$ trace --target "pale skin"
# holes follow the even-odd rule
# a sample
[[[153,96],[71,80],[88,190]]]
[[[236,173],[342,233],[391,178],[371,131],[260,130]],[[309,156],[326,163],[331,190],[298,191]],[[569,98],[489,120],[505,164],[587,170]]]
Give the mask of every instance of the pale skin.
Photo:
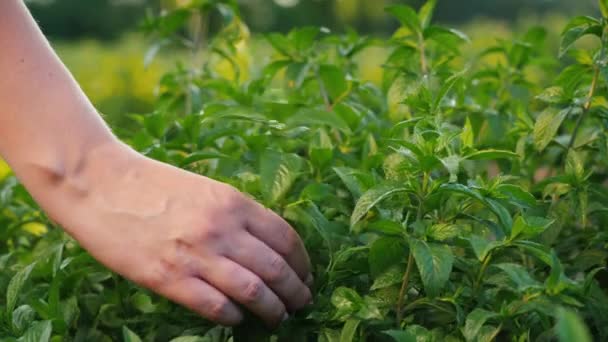
[[[292,227],[275,213],[265,208],[230,186],[150,159],[136,152],[115,138],[71,75],[58,58],[20,0],[0,0],[0,153],[45,212],[98,260],[109,268],[134,282],[223,325],[236,325],[243,319],[243,313],[237,303],[259,316],[270,326],[276,326],[290,314],[313,301],[309,287],[312,280],[308,256],[300,239]]]

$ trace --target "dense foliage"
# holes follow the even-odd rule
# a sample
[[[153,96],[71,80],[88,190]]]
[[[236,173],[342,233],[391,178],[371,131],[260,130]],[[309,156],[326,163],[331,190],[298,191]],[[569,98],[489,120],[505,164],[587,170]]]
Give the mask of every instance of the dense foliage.
[[[0,289],[7,295],[0,300],[0,333],[6,341],[252,341],[282,340],[287,341],[584,341],[608,339],[608,282],[605,268],[608,255],[608,134],[608,1],[600,1],[603,18],[576,17],[564,28],[560,52],[544,49],[545,30],[536,26],[514,41],[499,41],[471,59],[461,57],[470,43],[464,33],[432,24],[433,0],[416,11],[403,5],[386,8],[402,25],[388,41],[362,37],[353,32],[338,35],[314,26],[265,36],[274,49],[272,56],[256,56],[256,70],[244,70],[238,58],[249,35],[232,1],[203,0],[148,18],[143,27],[156,42],[147,57],[185,43],[192,56],[162,78],[156,112],[131,116],[138,128],[126,135],[133,147],[152,157],[232,184],[286,217],[303,237],[315,265],[314,304],[290,318],[275,332],[264,331],[254,317],[235,329],[218,327],[130,283],[103,268],[41,213],[21,185],[9,174],[0,183],[0,268]],[[375,44],[390,50],[381,85],[360,80],[355,55]],[[219,13],[224,21],[223,29],[210,36],[202,24],[211,13]],[[217,73],[217,65],[228,66],[230,73]],[[578,39],[590,39],[581,50]]]

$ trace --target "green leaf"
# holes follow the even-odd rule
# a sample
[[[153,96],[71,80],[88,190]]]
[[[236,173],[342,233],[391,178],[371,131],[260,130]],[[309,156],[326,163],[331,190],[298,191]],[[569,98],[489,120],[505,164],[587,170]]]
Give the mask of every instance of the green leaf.
[[[350,191],[354,198],[357,199],[373,185],[373,178],[368,174],[360,170],[355,169],[346,167],[334,167],[333,169],[349,191]]]
[[[470,313],[467,316],[464,328],[462,328],[462,333],[466,340],[467,341],[475,341],[479,334],[484,324],[490,319],[497,317],[498,315],[497,313],[485,310],[480,308],[476,308]]]
[[[495,214],[499,221],[502,227],[504,233],[509,233],[512,226],[512,219],[508,210],[498,202],[491,198],[487,198],[483,196],[476,191],[466,186],[461,184],[451,183],[443,183],[440,188],[442,191],[446,191],[458,193],[465,195],[482,203]]]
[[[287,154],[276,151],[268,150],[261,155],[260,175],[260,179],[263,193],[268,205],[273,205],[284,197],[300,174],[304,164],[302,158],[295,154]]]
[[[469,117],[467,117],[465,123],[464,127],[460,136],[462,144],[463,147],[472,148],[473,148],[474,144],[474,133],[472,125]]]
[[[587,16],[579,16],[572,19],[567,25],[561,35],[561,39],[559,55],[560,58],[564,56],[567,51],[582,37],[586,35],[591,34],[601,37],[602,31],[601,23],[597,19]]]
[[[411,332],[407,331],[397,330],[385,330],[387,331],[383,331],[383,333],[391,337],[394,341],[399,342],[418,342],[417,336]]]
[[[602,15],[604,18],[608,18],[608,0],[599,0],[599,5]]]
[[[361,321],[358,319],[349,319],[345,323],[340,335],[340,342],[350,342],[355,341],[355,335],[358,327]]]
[[[462,78],[462,73],[458,73],[451,76],[446,80],[443,83],[438,93],[433,102],[432,108],[431,109],[432,113],[437,113],[439,109],[441,104],[446,97],[450,91]]]
[[[423,29],[428,27],[432,21],[433,13],[435,9],[437,2],[437,0],[428,0],[420,9],[418,14],[419,20]]]
[[[20,292],[23,287],[36,263],[34,262],[17,272],[11,279],[8,285],[6,295],[6,311],[8,316],[10,317],[17,302]]]
[[[494,265],[504,271],[515,284],[519,292],[523,292],[531,288],[540,288],[541,286],[539,282],[532,278],[526,269],[522,266],[518,264],[510,263],[503,263]]]
[[[283,35],[278,33],[272,33],[265,35],[266,39],[276,51],[289,58],[293,58],[294,53],[293,48],[290,41]]]
[[[209,342],[209,338],[208,337],[206,338],[198,336],[181,336],[172,339],[168,342]]]
[[[417,13],[411,7],[404,5],[396,5],[392,6],[387,6],[386,11],[396,17],[400,21],[402,25],[410,29],[412,32],[417,33],[421,32],[421,24]]]
[[[572,311],[564,308],[559,308],[557,314],[557,319],[556,330],[560,342],[570,342],[574,341],[579,342],[591,342],[592,338],[586,325],[579,315]]]
[[[36,316],[36,312],[32,308],[31,306],[27,305],[21,305],[14,310],[12,314],[12,324],[13,328],[17,331],[22,331],[29,326]]]
[[[393,266],[388,269],[376,277],[370,289],[371,291],[382,289],[396,285],[401,283],[403,278],[404,271],[401,267]]]
[[[143,313],[152,313],[156,311],[157,307],[153,304],[150,296],[142,292],[137,292],[136,294],[131,297],[131,301],[134,307],[138,310]]]
[[[348,89],[348,84],[346,80],[346,76],[343,70],[334,65],[326,64],[322,64],[319,68],[320,77],[327,92],[333,104],[337,98],[338,98],[345,93]]]
[[[336,309],[335,315],[337,319],[342,319],[347,318],[355,314],[361,307],[363,303],[362,299],[357,292],[349,288],[345,287],[340,287],[333,291],[331,298],[331,303]]]
[[[355,207],[351,215],[350,223],[352,228],[357,223],[375,206],[383,200],[395,194],[411,191],[409,187],[398,186],[392,183],[384,183],[386,184],[381,184],[372,188],[363,194],[357,202]]]
[[[429,40],[433,40],[439,43],[450,44],[450,41],[445,38],[455,38],[458,43],[463,42],[470,42],[470,38],[462,31],[451,28],[447,28],[433,25],[428,27],[424,31],[424,35],[425,39]]]
[[[520,157],[517,153],[511,151],[501,150],[489,149],[487,150],[482,150],[473,152],[463,157],[463,158],[473,160],[486,160],[507,159],[512,159]]]
[[[371,245],[368,258],[372,277],[375,277],[389,268],[402,262],[405,258],[405,247],[403,243],[399,238],[391,237],[381,237],[374,241]]]
[[[427,232],[427,236],[435,240],[442,241],[446,240],[451,239],[459,235],[460,231],[460,227],[458,225],[447,223],[439,223],[431,226],[430,227]]]
[[[536,206],[536,198],[530,193],[526,191],[521,187],[516,185],[503,183],[497,187],[498,192],[508,197],[510,201],[516,203],[521,206],[530,208]]]
[[[561,87],[557,86],[553,86],[548,88],[547,88],[540,94],[536,97],[538,99],[544,102],[551,104],[558,104],[564,101],[565,96],[564,89]]]
[[[351,130],[347,123],[333,111],[329,112],[321,108],[303,108],[297,112],[286,121],[286,124],[293,127],[296,126],[303,126],[307,127],[314,126],[325,126],[338,129],[345,133],[350,134]]]
[[[503,246],[505,242],[499,241],[489,241],[486,239],[477,235],[472,235],[469,239],[469,241],[477,258],[481,262],[483,262],[489,253],[496,248]]]
[[[446,245],[433,244],[420,240],[414,239],[410,239],[410,246],[426,292],[429,297],[437,297],[449,278],[451,272],[454,259],[451,248]]]
[[[568,108],[558,111],[551,107],[541,113],[537,119],[535,124],[533,133],[535,146],[537,150],[542,152],[549,144],[553,139],[557,133],[562,123],[572,109]]]
[[[179,167],[184,167],[189,165],[203,160],[216,159],[230,159],[231,157],[225,154],[220,153],[216,152],[206,152],[201,151],[195,152],[190,154],[179,163]]]
[[[527,217],[519,216],[515,221],[512,228],[510,238],[512,240],[516,238],[531,238],[536,236],[540,234],[546,230],[553,222],[555,221],[540,217]]]
[[[123,342],[141,342],[141,338],[135,333],[125,326],[122,327]]]
[[[26,342],[49,342],[53,328],[50,320],[46,320],[44,321],[34,322],[24,334],[21,341]]]
[[[552,295],[557,295],[567,288],[572,281],[565,276],[563,267],[555,251],[551,250],[551,271],[549,276],[545,282],[545,286],[548,293]]]

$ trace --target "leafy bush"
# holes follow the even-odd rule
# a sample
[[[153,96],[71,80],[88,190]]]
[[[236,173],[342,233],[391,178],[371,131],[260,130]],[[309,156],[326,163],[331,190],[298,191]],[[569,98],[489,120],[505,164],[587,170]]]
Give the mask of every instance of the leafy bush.
[[[150,52],[185,42],[192,50],[192,61],[179,64],[162,78],[156,112],[133,117],[141,129],[131,131],[130,144],[149,156],[232,184],[286,217],[300,233],[310,251],[315,273],[315,304],[291,317],[278,331],[266,332],[254,318],[234,329],[218,327],[130,283],[101,267],[71,239],[51,224],[11,175],[0,184],[2,246],[0,288],[7,293],[0,311],[0,331],[6,341],[23,340],[128,341],[399,341],[584,341],[608,339],[608,283],[605,268],[608,255],[608,157],[608,101],[605,96],[608,78],[608,4],[602,0],[603,18],[575,17],[563,31],[559,61],[542,45],[546,32],[537,26],[513,41],[499,41],[472,58],[461,58],[469,43],[464,33],[432,24],[433,0],[417,11],[402,5],[386,9],[400,21],[402,27],[387,41],[362,37],[351,31],[339,36],[317,27],[296,28],[288,34],[270,34],[265,37],[275,50],[271,56],[256,57],[262,68],[242,71],[238,46],[249,37],[232,1],[197,1],[146,20],[145,29],[159,41]],[[355,56],[368,47],[380,45],[389,50],[381,86],[360,80]],[[204,22],[210,14],[222,16],[225,28],[209,38],[202,29],[184,30],[191,23]],[[597,37],[591,48],[580,49],[576,42],[583,36]],[[218,63],[232,69],[228,76],[216,72]],[[542,75],[531,80],[531,69]]]

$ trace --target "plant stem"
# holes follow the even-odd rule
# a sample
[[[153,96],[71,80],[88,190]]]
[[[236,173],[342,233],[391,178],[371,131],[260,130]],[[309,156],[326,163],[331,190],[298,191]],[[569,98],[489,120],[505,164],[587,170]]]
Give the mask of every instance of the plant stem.
[[[576,139],[578,133],[584,119],[589,111],[591,106],[591,102],[595,92],[598,82],[600,69],[596,65],[593,78],[591,86],[585,103],[583,107],[583,111],[579,117],[577,121],[568,146],[567,151],[572,149]]]
[[[492,252],[488,252],[488,253],[484,259],[481,267],[479,271],[474,285],[474,289],[473,292],[477,292],[481,283],[481,281],[491,259]]]
[[[421,32],[418,36],[419,45],[420,53],[420,60],[421,70],[424,78],[425,76],[425,79],[428,73],[428,64],[426,58],[426,51],[424,39],[424,38]]]
[[[199,55],[201,48],[205,43],[208,29],[208,12],[200,10],[193,13],[191,20],[191,24],[190,31],[192,43],[190,54],[190,70],[188,82],[188,86],[186,90],[186,114],[191,114],[193,109],[193,101],[190,86],[193,82],[197,71],[199,67]]]
[[[400,290],[396,309],[397,315],[397,326],[399,327],[401,321],[403,317],[402,310],[404,299],[409,282],[413,261],[413,255],[410,247],[410,249],[407,264],[406,272],[405,272]]]

